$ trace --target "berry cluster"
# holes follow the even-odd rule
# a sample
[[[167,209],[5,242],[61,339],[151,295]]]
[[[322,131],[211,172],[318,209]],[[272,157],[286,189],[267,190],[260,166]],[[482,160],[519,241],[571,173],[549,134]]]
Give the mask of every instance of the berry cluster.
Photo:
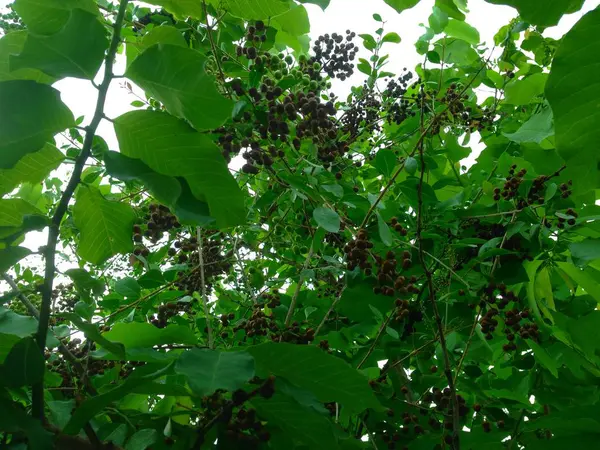
[[[275,289],[270,293],[264,292],[266,293],[262,293],[260,297],[263,302],[268,308],[273,309],[281,305],[281,300],[280,296],[279,291]]]
[[[332,78],[337,78],[343,81],[354,73],[354,67],[352,62],[355,58],[359,48],[351,41],[356,37],[356,33],[346,30],[346,37],[335,33],[331,35],[327,34],[318,37],[313,48],[315,55],[315,60],[321,64],[326,74]]]
[[[158,328],[165,328],[168,324],[170,318],[186,313],[190,315],[195,315],[195,311],[193,311],[192,302],[171,302],[166,304],[159,306],[157,316],[151,319],[151,323]]]
[[[380,116],[381,103],[376,94],[365,82],[362,88],[362,92],[355,95],[355,100],[340,119],[343,125],[344,132],[349,134],[354,138],[361,134],[365,129],[375,132],[380,130],[379,122]]]
[[[250,60],[255,60],[259,53],[256,46],[266,41],[266,28],[264,22],[260,21],[256,21],[253,25],[248,25],[244,44],[240,45],[236,48],[237,57],[246,56]]]
[[[360,230],[355,240],[349,242],[344,248],[344,252],[346,255],[348,270],[352,271],[358,266],[368,276],[372,274],[372,265],[369,261],[370,250],[374,247],[373,243],[368,240],[368,233],[364,230]]]
[[[405,236],[408,234],[408,230],[404,228],[402,224],[400,224],[397,218],[393,217],[390,222],[390,224],[394,229],[397,232],[401,234],[401,236]]]
[[[144,232],[144,236],[154,243],[163,237],[163,234],[173,229],[182,228],[176,216],[172,214],[166,205],[150,204],[148,214],[146,214],[144,218],[146,221],[146,229]],[[142,242],[142,228],[138,225],[134,225],[134,241],[140,243]]]
[[[377,277],[379,285],[373,289],[375,294],[382,294],[388,296],[393,296],[398,292],[399,294],[418,293],[419,289],[412,283],[417,280],[413,275],[409,283],[405,276],[399,276],[397,269],[398,263],[394,251],[388,251],[385,256],[385,259],[377,255],[373,255],[378,266]],[[412,264],[411,253],[405,250],[402,254],[402,261],[401,266],[403,270],[409,269]]]
[[[79,295],[75,292],[73,284],[63,285],[65,284],[58,284],[52,292],[52,303],[59,311],[64,312],[72,312],[76,304],[80,299]]]
[[[404,67],[404,74],[399,77],[397,81],[394,79],[390,80],[383,94],[383,97],[389,105],[387,108],[387,115],[386,119],[389,124],[394,124],[399,125],[408,118],[416,115],[416,111],[411,110],[411,106],[413,103],[406,95],[408,89],[409,83],[413,75]]]
[[[485,130],[492,131],[493,129],[494,112],[483,109],[479,110],[469,106],[465,103],[468,99],[468,95],[461,92],[464,88],[453,82],[448,88],[441,100],[448,105],[449,111],[454,118],[452,121],[461,123],[471,132],[481,131]],[[435,95],[435,92],[425,91],[425,95]],[[438,123],[434,134],[438,132],[440,123]]]
[[[259,304],[255,304],[254,309],[250,318],[250,319],[243,321],[232,329],[234,333],[241,330],[245,332],[247,338],[252,338],[256,336],[267,336],[272,332],[274,337],[279,329],[272,314],[266,315],[262,309],[263,306]]]
[[[177,288],[191,295],[195,292],[202,292],[202,279],[200,270],[196,270],[199,265],[199,260],[198,241],[196,237],[185,238],[174,242],[174,247],[169,249],[168,254],[172,257],[180,264],[186,263],[190,267],[195,269],[190,273],[178,272],[179,280],[174,284]],[[205,287],[208,293],[212,292],[213,284],[216,278],[229,272],[231,265],[229,261],[233,253],[222,254],[222,242],[220,236],[213,231],[208,230],[202,238],[202,250]]]

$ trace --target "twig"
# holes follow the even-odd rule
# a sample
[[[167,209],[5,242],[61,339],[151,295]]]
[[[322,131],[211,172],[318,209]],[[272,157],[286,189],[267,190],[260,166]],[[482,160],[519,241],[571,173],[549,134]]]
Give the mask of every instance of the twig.
[[[451,395],[452,403],[452,439],[451,448],[457,450],[460,448],[459,435],[459,404],[452,374],[451,365],[442,321],[438,310],[432,273],[426,265],[422,236],[423,224],[423,185],[426,168],[423,145],[423,141],[421,138],[418,147],[421,165],[420,177],[417,192],[418,201],[417,222],[416,238],[418,245],[420,262],[426,276],[431,304],[438,330],[440,346],[442,350],[445,368],[444,372],[446,376]],[[421,127],[423,127],[423,109],[421,106]]]
[[[365,355],[358,365],[357,370],[361,368],[373,352],[383,333],[387,327],[394,313],[393,309],[388,315],[381,325],[375,338],[373,342]]]
[[[208,14],[207,9],[206,2],[203,0],[202,5],[205,18],[206,27],[207,31],[207,36],[208,36],[211,48],[221,79],[223,83],[223,87],[226,91],[229,98],[231,98],[231,94],[228,89],[225,83],[226,81],[224,73],[222,69],[220,59],[217,53],[216,46],[212,34],[212,27],[208,21]]]
[[[59,235],[60,225],[66,213],[70,201],[79,183],[83,168],[91,152],[94,137],[97,129],[103,117],[103,113],[108,91],[113,75],[113,66],[115,57],[120,41],[121,30],[129,0],[122,0],[115,20],[113,36],[105,60],[105,70],[103,80],[98,90],[98,96],[94,115],[88,127],[81,152],[74,167],[72,175],[62,195],[51,221],[47,244],[45,250],[45,266],[44,283],[42,295],[42,302],[37,333],[37,341],[40,352],[43,354],[46,347],[46,336],[48,331],[52,298],[53,284],[56,270],[55,261],[55,256]],[[40,421],[44,422],[44,385],[43,379],[32,387],[32,416],[37,417]]]
[[[209,310],[205,279],[202,236],[200,227],[197,227],[198,252],[199,260],[199,265],[201,284],[202,294],[201,292],[204,312],[206,319],[208,338],[208,346],[211,350],[213,347],[213,336]]]
[[[285,321],[285,326],[287,327],[291,321],[295,308],[300,291],[305,280],[304,273],[308,266],[313,255],[313,245],[311,245],[310,249],[303,265],[297,285],[293,296],[290,305]]]
[[[341,290],[338,296],[333,301],[331,306],[316,329],[314,334],[315,338],[319,333],[326,322],[329,316],[334,310],[341,299],[346,287],[345,285]]]

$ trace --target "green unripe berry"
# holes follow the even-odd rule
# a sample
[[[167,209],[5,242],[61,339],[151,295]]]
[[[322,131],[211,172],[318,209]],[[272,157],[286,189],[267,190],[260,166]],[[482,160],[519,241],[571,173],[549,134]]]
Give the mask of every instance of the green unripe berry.
[[[281,80],[283,76],[282,72],[278,70],[274,73],[274,77],[278,80]]]
[[[306,56],[303,54],[301,54],[298,59],[299,62],[301,63],[305,63],[307,60]]]
[[[313,80],[309,82],[309,85],[311,90],[316,90],[318,89],[318,85],[317,81]]]
[[[317,71],[319,71],[321,68],[321,64],[317,62],[316,61],[313,65],[313,69]]]
[[[293,63],[293,57],[291,55],[287,55],[285,58],[285,62],[290,65]]]

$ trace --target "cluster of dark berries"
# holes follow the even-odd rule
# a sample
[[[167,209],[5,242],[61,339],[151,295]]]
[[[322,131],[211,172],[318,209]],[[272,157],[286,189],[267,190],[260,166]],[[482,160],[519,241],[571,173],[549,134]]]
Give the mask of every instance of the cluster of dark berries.
[[[52,303],[59,311],[64,312],[72,312],[76,304],[80,299],[79,295],[76,292],[73,285],[71,284],[66,285],[62,284],[58,284],[52,291]]]
[[[523,181],[523,178],[527,172],[525,168],[516,173],[517,165],[513,164],[510,169],[504,185],[502,191],[499,187],[494,190],[494,200],[498,201],[502,198],[509,200],[516,199],[518,195],[519,188]]]
[[[279,329],[272,314],[265,314],[260,304],[255,304],[251,317],[247,320],[243,321],[233,328],[234,333],[238,331],[243,330],[248,338],[253,338],[256,336],[267,336],[271,333],[277,333]]]
[[[388,296],[394,296],[397,291],[399,294],[418,293],[419,289],[413,284],[412,280],[416,281],[416,277],[412,276],[409,284],[405,276],[398,276],[397,268],[398,264],[394,251],[388,251],[383,259],[380,255],[374,255],[378,267],[377,274],[377,278],[379,285],[373,289],[375,294],[382,294]],[[405,250],[402,255],[401,269],[408,270],[412,265],[411,253]]]
[[[334,279],[333,281],[327,284],[318,286],[316,290],[317,294],[317,298],[327,298],[338,297],[341,292],[343,287],[343,283],[339,281]]]
[[[354,100],[341,118],[344,132],[349,134],[353,137],[360,135],[362,131],[367,130],[375,132],[379,131],[381,128],[379,124],[380,116],[381,102],[373,90],[365,82],[360,93],[354,95]]]
[[[321,64],[326,74],[332,78],[337,78],[343,81],[354,73],[354,67],[353,62],[358,52],[358,47],[351,41],[356,37],[356,33],[346,30],[346,35],[345,37],[336,33],[323,35],[318,37],[313,47],[315,55],[315,60]]]
[[[256,47],[258,45],[262,42],[266,41],[266,36],[265,32],[266,30],[264,22],[258,21],[252,25],[248,25],[245,37],[245,43],[237,47],[236,52],[238,57],[244,55],[250,60],[256,59],[258,55],[258,51]]]
[[[229,326],[231,320],[234,320],[235,316],[235,314],[234,313],[230,313],[228,314],[223,314],[219,317],[220,323],[221,321],[221,326],[225,328]]]
[[[408,234],[408,230],[403,227],[399,222],[397,218],[393,217],[390,222],[391,226],[393,227],[395,231],[401,234],[401,236],[405,236]]]
[[[346,254],[347,268],[351,271],[358,267],[368,276],[372,274],[372,265],[369,259],[370,254],[369,249],[373,248],[373,243],[369,241],[367,232],[364,230],[360,230],[355,240],[349,242],[344,248],[344,253]]]
[[[281,300],[280,296],[279,291],[275,289],[271,292],[266,292],[261,294],[260,298],[261,300],[268,308],[273,309],[281,305]]]
[[[572,195],[571,187],[573,183],[572,184],[572,180],[570,180],[566,183],[562,183],[559,188],[560,188],[561,194],[561,198],[565,199]]]
[[[151,319],[151,323],[158,328],[165,328],[168,324],[170,318],[186,313],[190,315],[196,315],[191,302],[172,302],[159,306],[157,316]]]
[[[454,124],[461,123],[471,132],[487,130],[489,131],[493,130],[494,111],[485,109],[478,109],[477,106],[471,107],[465,103],[468,99],[468,95],[462,92],[462,87],[453,82],[448,88],[441,100],[448,105],[448,109],[452,116]]]
[[[452,417],[453,406],[451,390],[447,387],[442,390],[440,388],[434,387],[431,392],[424,395],[423,400],[424,406],[429,407],[433,402],[434,406],[434,410],[439,413],[443,413],[448,418]],[[459,394],[456,395],[459,406],[459,412],[458,410],[459,417],[465,417],[468,413],[470,409],[466,404],[465,399]],[[451,421],[444,421],[444,428],[448,430],[453,428]],[[439,421],[435,427],[433,428],[439,428]],[[437,422],[437,418],[433,420]],[[430,420],[430,424],[434,423]]]
[[[194,270],[190,273],[178,272],[179,280],[174,284],[178,289],[187,292],[190,296],[194,292],[202,292],[202,278],[199,268],[199,247],[197,237],[191,237],[187,239],[182,239],[174,242],[174,247],[169,249],[168,254],[174,258],[178,264],[186,264]],[[222,241],[219,234],[209,230],[205,234],[202,238],[202,250],[205,288],[209,294],[212,290],[215,279],[229,272],[232,266],[229,261],[232,256],[232,251],[225,254],[222,251]]]
[[[172,230],[173,229],[182,228],[176,216],[172,214],[168,207],[164,205],[159,205],[155,203],[152,203],[149,208],[148,214],[144,218],[146,221],[146,231],[144,232],[144,236],[154,243],[163,237],[163,234]],[[136,242],[142,242],[141,229],[140,225],[135,225],[133,240]]]
[[[482,427],[484,432],[489,434],[492,430],[492,426],[490,422],[486,420],[485,419],[482,423]],[[496,425],[499,429],[503,429],[505,428],[505,424],[504,420],[497,420]]]
[[[46,350],[45,357],[47,361],[47,370],[60,376],[62,380],[59,386],[64,397],[69,398],[73,398],[77,392],[77,388],[81,387],[66,361],[56,353],[52,353]]]
[[[394,124],[399,125],[409,117],[412,117],[416,115],[416,111],[410,108],[414,103],[414,101],[406,96],[409,85],[409,83],[413,75],[404,67],[404,74],[397,79],[391,79],[388,84],[383,94],[387,111],[386,119],[389,124]]]

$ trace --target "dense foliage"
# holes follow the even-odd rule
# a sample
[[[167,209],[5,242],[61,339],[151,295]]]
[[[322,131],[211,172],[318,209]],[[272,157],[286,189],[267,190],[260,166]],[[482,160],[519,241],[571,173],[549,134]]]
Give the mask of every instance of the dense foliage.
[[[436,0],[426,31],[414,46],[424,62],[400,73],[387,72],[388,59],[401,58],[393,49],[402,38],[375,14],[373,35],[337,29],[311,42],[306,2],[327,8],[329,0],[148,0],[155,8],[142,8],[127,0],[16,0],[1,22],[5,33],[0,42],[0,268],[6,289],[0,299],[0,439],[2,448],[249,449],[533,449],[596,448],[600,435],[600,310],[600,212],[596,203],[600,186],[600,8],[585,14],[560,41],[543,34],[565,14],[581,10],[584,0],[486,0],[515,7],[520,16],[497,32],[493,48],[481,44],[478,30],[465,22],[466,0]],[[76,119],[52,84],[68,76],[91,81],[99,92],[94,115]],[[118,76],[131,92],[146,92],[120,117],[105,116],[106,95]],[[360,72],[365,80],[344,99],[331,92],[331,81],[353,79]],[[23,245],[26,234],[46,229],[48,241],[36,251]],[[119,148],[112,148],[96,131],[105,119],[114,126]],[[418,4],[418,0],[384,0],[399,13]],[[126,73],[115,73],[115,58],[126,59]]]

